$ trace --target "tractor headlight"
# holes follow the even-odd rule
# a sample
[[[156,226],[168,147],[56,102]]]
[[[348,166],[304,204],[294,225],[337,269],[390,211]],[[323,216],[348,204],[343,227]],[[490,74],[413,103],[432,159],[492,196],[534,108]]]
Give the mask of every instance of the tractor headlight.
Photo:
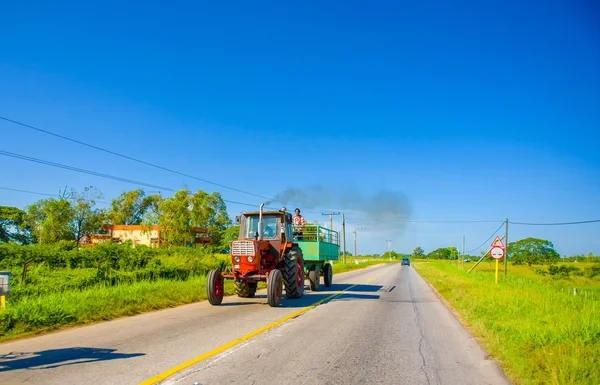
[[[239,256],[235,256],[234,259],[235,263],[239,263],[240,262],[240,258]]]
[[[247,259],[248,262],[251,263],[253,262],[254,258],[252,256],[248,256]]]

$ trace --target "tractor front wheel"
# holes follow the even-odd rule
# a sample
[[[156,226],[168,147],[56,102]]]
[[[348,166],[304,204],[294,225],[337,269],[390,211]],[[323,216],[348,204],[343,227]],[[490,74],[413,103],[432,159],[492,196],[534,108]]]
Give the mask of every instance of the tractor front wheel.
[[[332,283],[332,278],[333,274],[332,272],[332,268],[331,264],[327,263],[325,263],[323,269],[324,283],[326,287],[330,287]]]
[[[309,276],[309,282],[310,290],[313,291],[317,291],[319,290],[320,280],[320,275],[319,266],[317,265],[311,265],[308,276]]]
[[[269,273],[267,280],[267,297],[269,306],[274,307],[278,307],[282,296],[282,275],[280,270],[274,270]]]
[[[289,298],[302,298],[304,291],[304,264],[302,251],[298,246],[294,246],[285,254],[283,263],[284,267],[283,276],[286,292],[286,296]]]
[[[212,305],[219,305],[222,303],[224,292],[224,280],[222,275],[220,271],[216,270],[210,270],[207,276],[206,282],[208,302]]]
[[[254,298],[257,287],[257,283],[255,282],[249,282],[245,280],[236,280],[234,281],[235,285],[235,290],[237,295],[242,298]]]

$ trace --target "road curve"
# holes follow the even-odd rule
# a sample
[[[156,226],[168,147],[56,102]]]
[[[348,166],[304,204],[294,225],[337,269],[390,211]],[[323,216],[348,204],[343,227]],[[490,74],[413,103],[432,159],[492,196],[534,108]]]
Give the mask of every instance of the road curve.
[[[495,364],[439,300],[419,275],[410,267],[393,264],[373,267],[334,276],[333,286],[316,293],[307,291],[301,300],[284,300],[280,308],[269,308],[264,291],[258,292],[255,299],[225,298],[223,306],[214,307],[202,302],[7,343],[0,344],[0,384],[132,384],[160,382],[164,384],[288,384],[510,384]],[[324,300],[318,307],[308,307]]]

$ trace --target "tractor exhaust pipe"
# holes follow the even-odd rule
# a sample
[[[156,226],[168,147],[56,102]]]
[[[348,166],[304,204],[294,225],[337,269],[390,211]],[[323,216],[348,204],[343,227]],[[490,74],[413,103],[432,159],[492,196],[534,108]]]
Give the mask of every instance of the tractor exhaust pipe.
[[[259,212],[258,232],[258,240],[263,240],[263,230],[264,232],[262,217],[263,213],[263,209],[264,203],[260,205]]]

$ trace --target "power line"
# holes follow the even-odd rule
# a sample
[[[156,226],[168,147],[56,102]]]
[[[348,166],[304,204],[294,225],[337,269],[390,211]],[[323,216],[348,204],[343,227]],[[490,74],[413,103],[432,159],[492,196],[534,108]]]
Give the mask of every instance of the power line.
[[[60,194],[53,194],[37,192],[26,190],[12,188],[4,187],[0,187],[1,190],[5,190],[19,192],[32,194],[45,196],[56,197],[60,197]],[[96,204],[97,203],[109,204],[111,202],[107,202],[102,200],[95,200]]]
[[[126,155],[87,143],[58,134],[52,132],[4,117],[0,116],[2,120],[25,127],[53,136],[75,143],[107,153],[145,165],[183,176],[216,186],[260,198],[274,201],[283,202],[278,200],[231,187],[184,173],[165,167]]]
[[[348,219],[355,221],[385,222],[388,223],[446,223],[444,224],[451,223],[497,223],[499,220],[422,220],[414,219],[416,220],[402,219],[393,219],[385,220],[387,219],[364,218],[354,218],[348,217]]]
[[[10,157],[29,161],[50,166],[69,170],[82,173],[101,177],[105,178],[148,187],[171,191],[175,191],[176,190],[167,187],[151,184],[143,182],[137,181],[131,179],[119,177],[75,167],[53,162],[43,160],[27,156],[0,150],[0,155],[4,155]]]
[[[77,172],[123,182],[148,187],[175,192],[176,190],[168,187],[160,186],[147,183],[130,179],[97,172],[93,171],[57,163],[22,155],[0,150],[0,155],[11,157],[28,161],[64,169]],[[224,202],[254,207],[257,205],[234,201],[223,199]]]
[[[6,190],[10,191],[26,193],[40,195],[44,196],[48,196],[55,197],[59,195],[57,194],[52,194],[36,192],[25,190],[11,188],[5,187],[0,187],[1,190]]]
[[[504,222],[502,222],[500,226],[494,232],[489,238],[480,245],[477,247],[465,253],[466,255],[470,254],[470,253],[479,249],[482,247],[494,237],[500,229],[504,226]]]
[[[509,221],[510,224],[520,225],[539,226],[552,226],[569,225],[586,224],[591,223],[595,223],[600,222],[600,218],[595,220],[579,221],[571,222],[567,222],[545,223],[535,223],[515,222]]]

